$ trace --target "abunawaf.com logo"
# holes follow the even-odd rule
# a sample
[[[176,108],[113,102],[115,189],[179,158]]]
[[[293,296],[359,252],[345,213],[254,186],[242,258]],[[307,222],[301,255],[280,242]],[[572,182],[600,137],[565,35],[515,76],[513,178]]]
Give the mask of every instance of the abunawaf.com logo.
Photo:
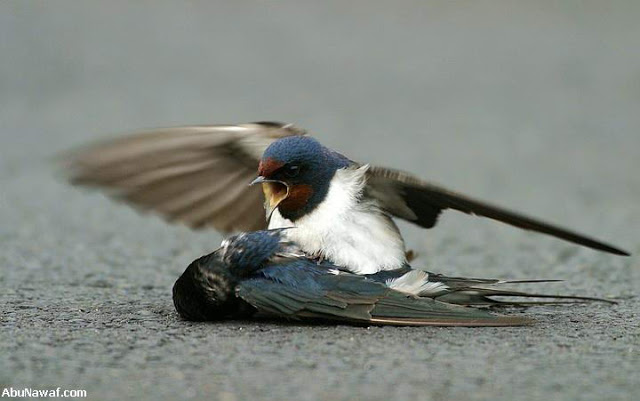
[[[26,398],[54,398],[52,397],[61,398],[83,398],[87,396],[86,390],[63,390],[59,387],[55,389],[34,389],[30,388],[16,389],[11,387],[3,389],[1,397],[19,398],[17,397]]]

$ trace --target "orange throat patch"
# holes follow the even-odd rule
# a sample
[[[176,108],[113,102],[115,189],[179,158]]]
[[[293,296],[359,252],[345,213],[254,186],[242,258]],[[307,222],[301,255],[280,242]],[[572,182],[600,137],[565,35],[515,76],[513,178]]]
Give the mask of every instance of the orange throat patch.
[[[281,201],[279,206],[280,210],[287,211],[296,211],[306,206],[308,201],[314,193],[313,189],[311,185],[301,184],[290,186],[288,196]]]

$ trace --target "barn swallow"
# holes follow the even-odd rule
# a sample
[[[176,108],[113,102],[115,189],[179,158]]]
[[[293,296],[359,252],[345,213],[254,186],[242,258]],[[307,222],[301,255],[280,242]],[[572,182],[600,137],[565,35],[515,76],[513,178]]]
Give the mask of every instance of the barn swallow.
[[[506,282],[495,280],[448,277],[411,269],[408,265],[398,271],[387,271],[369,275],[354,274],[325,260],[320,263],[310,258],[294,243],[288,240],[283,229],[240,234],[225,241],[219,249],[192,262],[173,286],[173,298],[176,309],[183,318],[196,321],[249,318],[256,313],[294,320],[325,320],[357,324],[426,326],[514,326],[532,323],[529,318],[500,316],[466,305],[522,304],[496,300],[492,296],[571,298],[575,300],[599,300],[592,298],[532,294],[492,288]],[[402,279],[403,285],[392,285]],[[418,287],[422,287],[422,293],[415,292]]]
[[[400,269],[407,264],[405,242],[392,218],[403,219],[427,229],[435,226],[442,211],[448,209],[485,217],[527,230],[543,233],[577,244],[617,255],[630,255],[626,251],[576,232],[455,192],[400,171],[356,162],[322,145],[303,130],[290,124],[258,122],[238,125],[189,126],[156,130],[110,141],[77,151],[68,158],[72,182],[106,189],[116,197],[142,209],[154,211],[171,221],[183,223],[193,228],[213,227],[223,232],[250,231],[267,228],[297,227],[286,234],[309,256],[328,261],[357,274],[369,274]]]

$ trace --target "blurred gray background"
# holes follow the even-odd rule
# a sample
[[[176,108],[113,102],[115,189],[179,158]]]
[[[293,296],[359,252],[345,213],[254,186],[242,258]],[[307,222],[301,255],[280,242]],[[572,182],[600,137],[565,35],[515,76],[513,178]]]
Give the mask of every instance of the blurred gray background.
[[[640,282],[638,259],[611,256],[453,212],[445,214],[436,230],[424,231],[403,225],[410,245],[422,256],[415,264],[448,274],[514,278],[560,278],[566,282],[541,286],[548,292],[613,297],[621,302],[616,306],[597,304],[508,311],[535,317],[539,323],[527,328],[364,328],[245,322],[196,324],[179,321],[171,305],[170,286],[191,260],[218,247],[220,235],[168,226],[154,216],[143,216],[96,193],[70,188],[56,172],[51,158],[63,150],[126,131],[167,125],[283,120],[305,127],[324,143],[358,160],[401,168],[450,187],[606,239],[638,255],[640,243],[640,1],[567,1],[558,2],[290,1],[165,2],[159,1],[1,1],[0,15],[0,386],[12,387],[87,389],[90,399],[210,399],[228,401],[248,399],[353,400],[365,399],[632,400],[640,389],[637,371],[640,361],[637,286]]]

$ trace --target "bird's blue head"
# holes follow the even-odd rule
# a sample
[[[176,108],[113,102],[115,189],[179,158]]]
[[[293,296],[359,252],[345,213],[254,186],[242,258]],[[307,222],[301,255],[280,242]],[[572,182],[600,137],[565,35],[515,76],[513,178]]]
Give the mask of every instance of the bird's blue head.
[[[316,140],[307,136],[288,136],[280,139],[272,143],[265,151],[259,164],[258,177],[253,183],[262,183],[265,197],[268,218],[277,207],[282,216],[292,221],[299,219],[316,208],[324,199],[328,192],[331,180],[338,169],[348,166],[352,162],[342,155],[323,146]]]

